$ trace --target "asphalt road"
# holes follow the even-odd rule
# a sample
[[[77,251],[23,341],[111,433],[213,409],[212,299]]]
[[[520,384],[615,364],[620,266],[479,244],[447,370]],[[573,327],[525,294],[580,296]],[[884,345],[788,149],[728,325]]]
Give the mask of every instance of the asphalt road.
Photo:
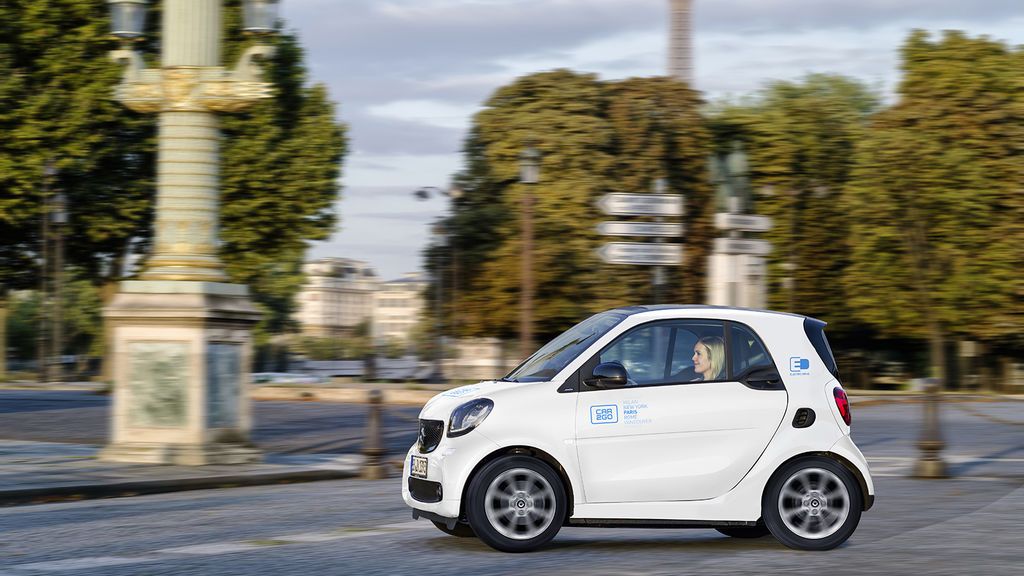
[[[371,482],[354,480],[204,491],[0,509],[0,572],[1,576],[62,573],[91,575],[414,574],[858,574],[1018,574],[1024,561],[1024,538],[1020,529],[1024,506],[1024,402],[947,403],[942,414],[947,458],[957,479],[935,481],[909,480],[919,426],[920,404],[898,404],[854,408],[854,434],[872,466],[877,499],[852,538],[840,549],[819,554],[787,550],[770,537],[754,540],[732,540],[710,530],[564,529],[550,545],[535,553],[515,556],[496,552],[476,540],[447,537],[425,521],[413,521],[400,496],[400,478]],[[257,403],[255,437],[266,448],[351,452],[359,444],[366,406],[311,403],[261,403]],[[0,438],[102,441],[107,398],[81,394],[1,392],[0,397]],[[390,443],[402,453],[414,435],[414,426],[403,420],[416,411],[406,408],[388,422]]]
[[[426,521],[413,521],[399,497],[400,479],[371,482],[352,480],[196,492],[0,509],[0,574],[5,576],[38,574],[127,575],[201,575],[308,574],[342,575],[499,574],[842,574],[1017,575],[1024,558],[1019,520],[1024,514],[1024,491],[1020,481],[963,479],[942,481],[909,480],[894,475],[876,478],[878,500],[847,544],[833,551],[812,553],[789,550],[770,537],[753,540],[733,540],[710,530],[566,528],[543,550],[514,556],[491,550],[476,539],[459,539],[442,534]]]
[[[367,416],[367,405],[318,402],[262,402],[254,402],[254,420],[253,441],[266,452],[287,453],[354,453],[362,449]],[[110,397],[89,392],[0,390],[0,439],[91,444],[105,445],[109,432]],[[403,455],[416,440],[418,407],[393,407],[385,408],[382,426],[383,439],[390,454]]]

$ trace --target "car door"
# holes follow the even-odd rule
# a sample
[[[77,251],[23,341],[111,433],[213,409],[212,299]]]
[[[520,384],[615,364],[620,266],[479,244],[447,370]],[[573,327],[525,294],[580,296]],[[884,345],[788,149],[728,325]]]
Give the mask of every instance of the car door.
[[[581,368],[581,382],[592,376],[594,367],[603,362],[620,362],[630,375],[627,387],[603,389],[583,385],[577,399],[576,448],[587,503],[696,500],[719,497],[737,484],[760,456],[777,429],[786,410],[786,391],[780,387],[752,387],[731,378],[738,365],[736,357],[760,353],[747,343],[745,351],[730,355],[728,344],[735,332],[729,322],[702,320],[657,321],[634,328],[603,349]],[[717,349],[717,371],[696,372],[693,360],[698,343],[706,349]],[[761,345],[756,336],[747,328],[747,332]]]

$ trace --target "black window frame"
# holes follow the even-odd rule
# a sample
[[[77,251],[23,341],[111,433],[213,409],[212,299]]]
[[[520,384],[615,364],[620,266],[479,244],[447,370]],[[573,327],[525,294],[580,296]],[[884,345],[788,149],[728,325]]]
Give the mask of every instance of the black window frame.
[[[636,331],[659,325],[675,325],[695,322],[722,323],[727,359],[729,349],[727,321],[715,318],[680,318],[653,320],[633,327],[617,337],[590,357],[577,372],[576,377],[579,391],[584,392],[602,390],[588,386],[582,382],[587,377],[592,376],[593,370],[600,362],[600,355]],[[662,382],[636,385],[627,387],[630,389],[663,386],[673,386],[685,384],[707,384],[729,382],[731,377],[727,361],[725,368],[725,379],[719,379],[707,381],[696,381]],[[675,340],[675,329],[670,335],[670,346],[666,348],[665,360],[666,364],[671,363]]]
[[[717,322],[723,325],[726,356],[725,374],[727,378],[707,381],[666,382],[645,384],[611,389],[615,390],[695,384],[710,384],[736,382],[754,390],[784,390],[785,386],[778,366],[764,340],[757,331],[746,323],[718,318],[678,318],[653,320],[633,327],[617,337],[586,360],[580,368],[571,374],[565,383],[557,391],[561,393],[576,392],[591,392],[609,390],[589,386],[584,383],[585,379],[593,375],[593,371],[600,362],[601,354],[635,331],[640,329],[659,324],[677,324],[691,322]],[[734,325],[745,328],[758,340],[767,355],[773,369],[779,376],[779,385],[768,388],[752,387],[738,378],[744,374],[733,374],[731,330]],[[671,362],[673,345],[666,349],[666,362]],[[675,330],[670,336],[670,344],[675,345]],[[762,369],[767,367],[761,366],[743,372],[750,372],[758,368]]]

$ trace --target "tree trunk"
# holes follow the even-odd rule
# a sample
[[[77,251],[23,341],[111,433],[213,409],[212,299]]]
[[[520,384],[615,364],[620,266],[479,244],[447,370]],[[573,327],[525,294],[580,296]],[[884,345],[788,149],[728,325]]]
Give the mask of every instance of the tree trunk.
[[[7,374],[7,342],[6,331],[8,311],[8,304],[6,295],[0,293],[0,381],[6,380]]]

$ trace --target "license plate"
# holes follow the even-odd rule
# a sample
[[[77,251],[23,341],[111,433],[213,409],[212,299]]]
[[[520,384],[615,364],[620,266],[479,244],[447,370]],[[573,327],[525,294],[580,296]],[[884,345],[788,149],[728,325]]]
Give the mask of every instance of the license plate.
[[[427,478],[428,464],[428,458],[416,456],[411,456],[411,465],[410,467],[412,476],[425,479]]]

